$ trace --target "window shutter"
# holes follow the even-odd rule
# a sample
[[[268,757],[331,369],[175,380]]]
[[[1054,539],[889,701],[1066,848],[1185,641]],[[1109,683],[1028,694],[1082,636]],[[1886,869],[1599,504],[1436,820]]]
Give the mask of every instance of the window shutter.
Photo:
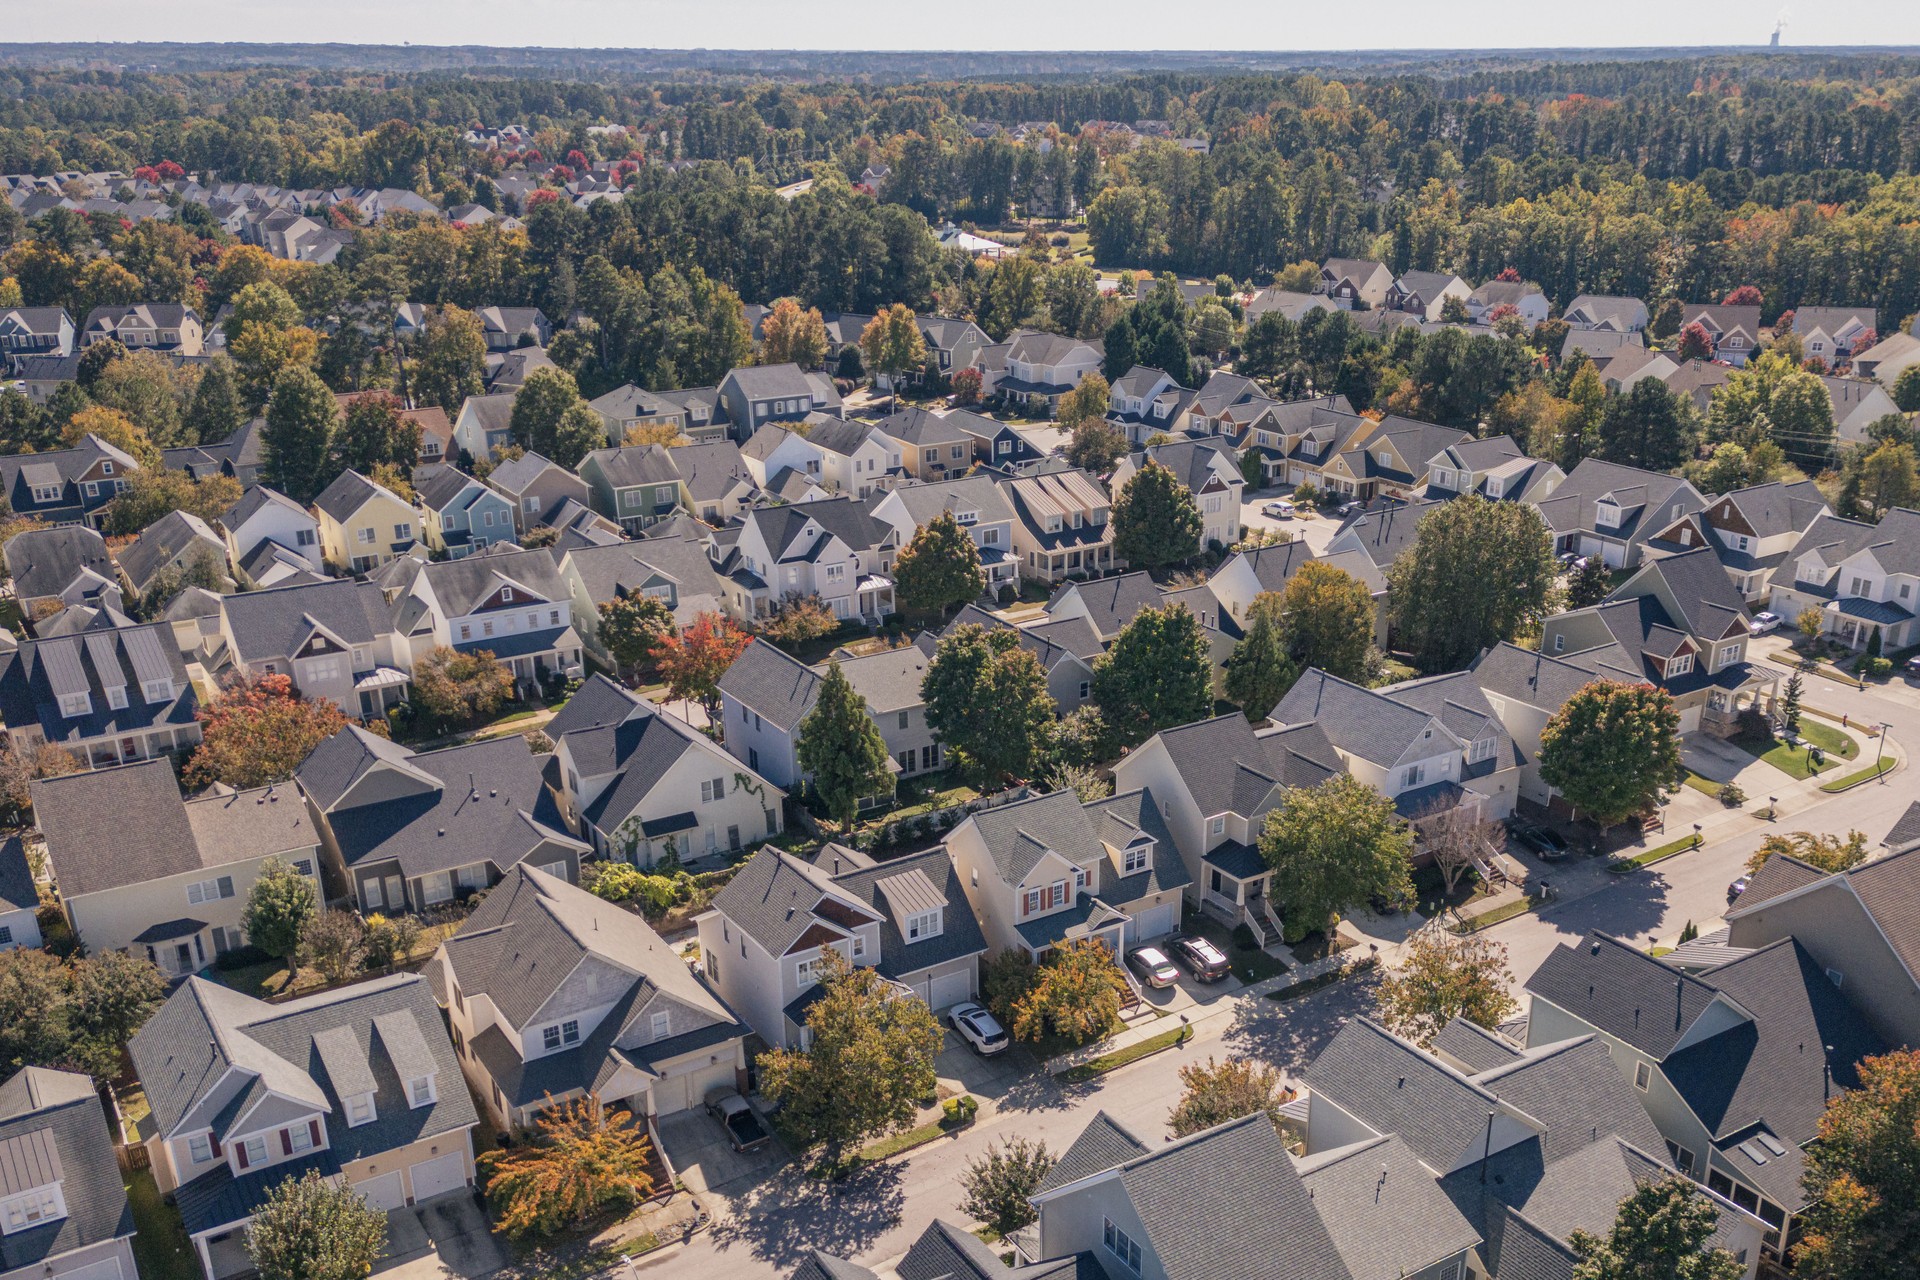
[[[310,1119],[308,1123],[311,1138],[316,1149],[322,1145],[322,1140],[320,1126],[320,1122],[316,1119]]]
[[[290,1130],[284,1129],[279,1132],[281,1143],[284,1155],[292,1155],[292,1149],[291,1134]]]
[[[209,1133],[208,1138],[212,1156],[218,1159],[222,1154],[221,1144],[215,1134]]]
[[[243,1171],[249,1168],[250,1164],[245,1144],[243,1141],[235,1150],[237,1161],[239,1166]]]
[[[232,876],[222,876],[218,878],[219,894],[222,899],[234,897],[235,893]]]

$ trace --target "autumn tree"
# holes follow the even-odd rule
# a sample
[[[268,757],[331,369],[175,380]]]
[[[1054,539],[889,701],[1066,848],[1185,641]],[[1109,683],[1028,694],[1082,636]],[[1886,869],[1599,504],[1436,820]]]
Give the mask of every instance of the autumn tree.
[[[486,1178],[486,1193],[499,1229],[511,1237],[547,1236],[615,1209],[629,1209],[645,1202],[654,1190],[652,1146],[646,1129],[626,1107],[604,1102],[591,1092],[557,1104],[552,1101],[537,1114],[533,1140],[480,1154],[477,1161]]]
[[[245,1228],[246,1252],[262,1280],[364,1280],[385,1251],[387,1242],[387,1213],[372,1207],[360,1191],[310,1168],[300,1179],[286,1178],[274,1185]]]
[[[416,661],[412,675],[412,705],[438,726],[453,727],[482,723],[494,717],[514,694],[515,681],[512,671],[485,648],[466,652],[440,645]]]
[[[823,363],[828,347],[828,337],[821,312],[816,308],[802,309],[793,298],[782,298],[775,301],[762,321],[760,362],[768,365],[792,363],[803,369],[816,369]]]
[[[1876,523],[1893,507],[1913,507],[1920,499],[1920,467],[1914,446],[1904,441],[1889,440],[1870,449],[1864,446],[1851,447],[1844,452],[1841,470],[1842,484],[1840,507],[1860,519]]]
[[[1168,1126],[1177,1139],[1247,1116],[1264,1114],[1276,1122],[1284,1097],[1282,1073],[1272,1065],[1247,1058],[1230,1058],[1219,1062],[1210,1057],[1204,1064],[1194,1063],[1179,1068],[1183,1089],[1180,1099],[1169,1112]]]
[[[272,281],[247,285],[233,298],[233,310],[225,324],[227,354],[235,369],[244,401],[256,407],[264,403],[284,372],[311,367],[319,349],[317,335],[301,323],[300,309],[285,289]]]
[[[1315,668],[1351,682],[1365,683],[1377,661],[1373,643],[1376,607],[1367,585],[1337,567],[1316,559],[1302,564],[1279,593],[1261,593],[1250,606],[1250,616],[1269,615],[1276,620],[1285,649],[1298,670]]]
[[[983,379],[979,370],[974,368],[964,368],[955,372],[950,379],[952,404],[956,407],[971,407],[979,404],[982,398]]]
[[[128,454],[144,468],[161,469],[162,461],[160,451],[147,433],[118,410],[92,404],[72,414],[62,429],[61,440],[65,448],[79,445],[86,436],[92,435]]]
[[[814,708],[800,721],[796,757],[802,771],[812,776],[812,788],[844,831],[851,832],[862,799],[891,793],[894,783],[886,744],[868,711],[867,700],[852,688],[837,660],[831,660],[818,688]]]
[[[1107,947],[1089,937],[1054,947],[1034,971],[1032,985],[1013,1003],[1010,1031],[1017,1038],[1033,1042],[1051,1035],[1076,1046],[1107,1036],[1118,1020],[1122,995],[1130,989]]]
[[[818,595],[795,595],[785,597],[770,614],[758,623],[759,634],[776,644],[791,650],[833,634],[842,624]]]
[[[1684,325],[1678,335],[1675,353],[1677,361],[1710,360],[1714,353],[1714,343],[1712,337],[1703,325],[1697,320]]]
[[[234,478],[215,473],[195,481],[182,471],[143,468],[127,478],[127,486],[106,508],[102,517],[103,532],[112,535],[136,535],[172,511],[184,511],[210,522],[218,520],[242,497],[242,487]]]
[[[1034,655],[1020,646],[1020,632],[1010,627],[985,628],[974,624],[952,626],[939,640],[921,686],[928,723],[951,758],[952,763],[983,786],[995,786],[1007,777],[1031,777],[1049,744],[1057,708],[1047,688],[1046,677]]]
[[[289,973],[294,970],[303,935],[320,907],[317,881],[301,873],[283,858],[274,855],[263,863],[258,877],[249,890],[241,922],[249,941],[269,954],[284,957]]]
[[[198,788],[220,782],[241,790],[287,780],[314,747],[346,726],[346,717],[333,701],[300,698],[287,675],[271,674],[248,680],[233,680],[196,713],[203,737],[188,762],[183,776],[190,787]]]
[[[1553,554],[1553,537],[1534,506],[1517,502],[1491,502],[1474,494],[1432,508],[1420,521],[1413,545],[1399,555],[1388,569],[1389,600],[1401,640],[1422,670],[1435,673],[1462,669],[1486,649],[1535,630],[1548,609],[1559,568]]]
[[[1814,1141],[1806,1144],[1802,1181],[1807,1203],[1802,1212],[1805,1234],[1792,1256],[1799,1273],[1831,1280],[1913,1280],[1920,1275],[1920,1050],[1901,1049],[1860,1062],[1857,1087],[1832,1091]]]
[[[1543,780],[1560,791],[1567,801],[1604,828],[1656,805],[1661,789],[1676,777],[1681,763],[1677,716],[1670,694],[1653,686],[1597,679],[1573,694],[1549,720],[1541,735],[1540,767]]]
[[[1434,920],[1418,930],[1408,939],[1402,960],[1388,971],[1376,990],[1376,1012],[1381,1023],[1396,1034],[1428,1048],[1439,1031],[1457,1016],[1492,1030],[1520,1007],[1509,991],[1510,978],[1505,944],[1478,936],[1458,937]]]
[[[1414,819],[1419,846],[1429,857],[1441,876],[1446,893],[1450,896],[1456,892],[1462,879],[1480,861],[1500,852],[1505,845],[1505,827],[1497,821],[1484,817],[1478,806],[1454,803],[1443,798]]]
[[[1801,831],[1766,835],[1747,863],[1749,874],[1757,874],[1765,863],[1776,854],[1784,855],[1828,873],[1847,871],[1867,860],[1868,852],[1866,837],[1858,830],[1849,830],[1844,838],[1834,833]]]
[[[673,699],[699,702],[711,720],[718,720],[718,681],[753,637],[738,624],[723,614],[704,612],[682,631],[664,638],[656,653],[655,663]]]
[[[1747,1266],[1726,1249],[1710,1246],[1720,1211],[1692,1180],[1678,1172],[1640,1182],[1618,1207],[1614,1226],[1604,1239],[1576,1228],[1568,1241],[1579,1260],[1572,1272],[1573,1280],[1741,1280]]]
[[[303,928],[297,957],[299,963],[318,972],[327,983],[342,983],[361,970],[365,955],[367,927],[360,916],[349,910],[325,910],[314,915]],[[290,984],[295,972],[290,970],[288,976]]]
[[[1098,371],[1084,374],[1076,387],[1061,397],[1056,413],[1059,426],[1070,431],[1088,422],[1105,419],[1110,403],[1110,385]]]
[[[1257,841],[1262,858],[1275,870],[1276,896],[1284,900],[1282,915],[1287,939],[1294,942],[1312,932],[1330,927],[1339,911],[1376,896],[1399,900],[1411,897],[1412,834],[1388,797],[1350,774],[1339,773],[1312,788],[1288,787],[1266,819]]]
[[[924,616],[942,615],[983,595],[988,587],[978,551],[968,531],[960,526],[951,510],[944,510],[932,520],[920,526],[895,559],[894,574],[896,596],[903,610]]]
[[[1093,475],[1106,475],[1129,448],[1126,436],[1103,417],[1086,418],[1073,427],[1064,448],[1064,455],[1069,463]]]
[[[652,663],[668,637],[674,634],[676,626],[672,612],[661,599],[636,593],[624,593],[598,606],[599,619],[597,637],[622,671],[630,675]]]
[[[1033,1222],[1037,1216],[1030,1200],[1057,1161],[1044,1142],[1031,1142],[1021,1137],[1014,1137],[990,1147],[982,1156],[969,1161],[961,1177],[962,1211],[1004,1236]]]
[[[419,341],[412,381],[415,404],[439,406],[451,416],[457,414],[467,397],[483,393],[486,349],[482,327],[475,315],[455,307],[430,308]]]
[[[349,402],[331,443],[332,455],[331,470],[337,472],[352,469],[369,475],[383,466],[396,467],[402,476],[409,478],[420,453],[421,427],[405,417],[402,403],[389,392],[377,390],[360,393]]]
[[[340,415],[336,399],[317,374],[304,367],[289,368],[276,380],[268,401],[261,436],[263,482],[301,504],[309,503],[331,480],[324,470]]]
[[[1262,593],[1249,612],[1249,625],[1226,663],[1224,690],[1227,698],[1239,705],[1249,721],[1257,723],[1265,719],[1298,678],[1299,670],[1288,654],[1278,609],[1272,607],[1262,608],[1260,602],[1277,600],[1273,593]]]
[[[897,303],[881,310],[862,332],[859,343],[866,367],[870,372],[887,378],[890,395],[889,411],[892,411],[898,379],[906,371],[919,369],[927,361],[927,349],[914,312],[904,304]]]
[[[1136,568],[1154,569],[1188,561],[1198,554],[1204,524],[1194,497],[1166,465],[1150,458],[1122,487],[1111,503],[1112,553]]]
[[[29,743],[23,735],[0,744],[0,800],[18,816],[31,806],[31,783],[40,779],[63,776],[81,771],[83,766],[80,760],[63,748],[51,743]]]
[[[1110,648],[1095,660],[1090,694],[1111,726],[1129,746],[1144,741],[1157,731],[1207,718],[1213,710],[1213,662],[1198,620],[1182,603],[1143,610],[1127,623]]]

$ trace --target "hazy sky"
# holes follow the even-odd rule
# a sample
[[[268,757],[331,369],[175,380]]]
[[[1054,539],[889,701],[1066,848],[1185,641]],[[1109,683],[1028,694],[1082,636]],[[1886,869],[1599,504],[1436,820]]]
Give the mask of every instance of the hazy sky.
[[[1619,47],[1765,43],[1782,8],[1672,4],[1671,0],[1619,0],[1599,6],[1512,0],[1366,0],[1362,3],[1303,3],[1299,0],[1055,0],[1041,4],[939,3],[935,0],[834,0],[830,3],[760,0],[387,0],[187,0],[142,6],[119,0],[9,0],[0,40],[274,41],[685,48],[1032,49],[1162,49],[1322,50],[1408,48]],[[1831,44],[1858,37],[1852,24],[1834,24],[1832,8],[1808,7],[1787,13],[1786,45]],[[1920,45],[1920,4],[1903,1],[1876,9],[1871,31],[1876,43]]]

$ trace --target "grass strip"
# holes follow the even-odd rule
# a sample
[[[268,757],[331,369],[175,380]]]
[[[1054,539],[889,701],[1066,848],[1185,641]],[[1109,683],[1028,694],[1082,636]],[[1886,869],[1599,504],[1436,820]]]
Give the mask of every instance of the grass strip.
[[[836,1167],[830,1166],[823,1160],[815,1164],[808,1173],[814,1178],[829,1181],[839,1181],[864,1168],[936,1141],[958,1128],[964,1127],[965,1121],[950,1122],[944,1118],[876,1141],[847,1157]]]
[[[1696,847],[1702,842],[1699,836],[1688,835],[1628,858],[1616,859],[1608,864],[1607,870],[1614,874],[1625,874],[1637,869],[1650,866]]]
[[[1378,963],[1377,957],[1371,955],[1350,965],[1340,966],[1316,976],[1267,993],[1267,998],[1277,1001],[1284,1001],[1309,995],[1346,978],[1372,968]]]
[[[1462,935],[1478,932],[1530,912],[1539,906],[1543,900],[1532,896],[1526,896],[1467,919],[1453,928],[1453,932]]]
[[[1837,793],[1876,779],[1892,771],[1897,762],[1889,756],[1883,761],[1833,781],[1823,784],[1820,789],[1824,793]]]
[[[1689,771],[1683,781],[1686,786],[1704,794],[1717,799],[1721,794],[1725,785]]]
[[[1056,1078],[1065,1083],[1081,1083],[1091,1080],[1125,1065],[1182,1043],[1191,1033],[1189,1026],[1182,1026],[1097,1057],[1057,1073]]]

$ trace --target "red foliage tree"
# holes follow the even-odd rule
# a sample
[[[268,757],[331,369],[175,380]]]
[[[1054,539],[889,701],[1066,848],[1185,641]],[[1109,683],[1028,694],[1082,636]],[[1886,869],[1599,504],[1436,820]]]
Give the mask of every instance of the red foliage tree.
[[[529,194],[524,205],[529,211],[542,204],[560,200],[560,194],[555,190],[548,188],[542,188]]]
[[[1748,284],[1737,287],[1723,299],[1722,306],[1762,306],[1763,297],[1759,287]]]
[[[1507,283],[1519,283],[1522,279],[1521,275],[1517,268],[1508,265],[1495,277],[1495,281]]]
[[[1803,369],[1808,372],[1824,376],[1829,372],[1826,362],[1818,356],[1810,356],[1803,361]]]
[[[577,149],[572,149],[566,153],[563,162],[577,172],[587,170],[590,166],[589,162],[584,153]]]
[[[243,789],[286,780],[315,746],[347,725],[347,718],[334,702],[303,699],[294,690],[290,676],[275,673],[249,681],[233,681],[196,714],[204,739],[186,765],[185,780],[193,788],[220,782]]]
[[[576,176],[575,171],[568,165],[555,165],[551,171],[551,176],[557,181],[564,183],[572,182]]]
[[[1856,356],[1876,345],[1880,340],[1876,330],[1870,328],[1863,331],[1854,341],[1851,347],[1850,354]]]
[[[136,167],[132,174],[136,180],[152,183],[160,182],[159,172],[154,166],[144,165]]]
[[[956,406],[969,406],[976,405],[980,402],[982,391],[982,377],[978,369],[966,368],[955,373],[951,379],[952,403]]]
[[[185,169],[177,163],[170,160],[162,160],[157,167],[160,178],[167,181],[176,180],[185,176]]]
[[[712,717],[717,709],[717,682],[751,640],[751,636],[736,622],[722,614],[707,612],[697,616],[692,624],[678,635],[667,637],[655,652],[655,665],[674,699],[698,700]]]
[[[1711,359],[1714,349],[1714,344],[1711,336],[1700,322],[1694,321],[1684,327],[1679,335],[1676,353],[1681,360]]]

